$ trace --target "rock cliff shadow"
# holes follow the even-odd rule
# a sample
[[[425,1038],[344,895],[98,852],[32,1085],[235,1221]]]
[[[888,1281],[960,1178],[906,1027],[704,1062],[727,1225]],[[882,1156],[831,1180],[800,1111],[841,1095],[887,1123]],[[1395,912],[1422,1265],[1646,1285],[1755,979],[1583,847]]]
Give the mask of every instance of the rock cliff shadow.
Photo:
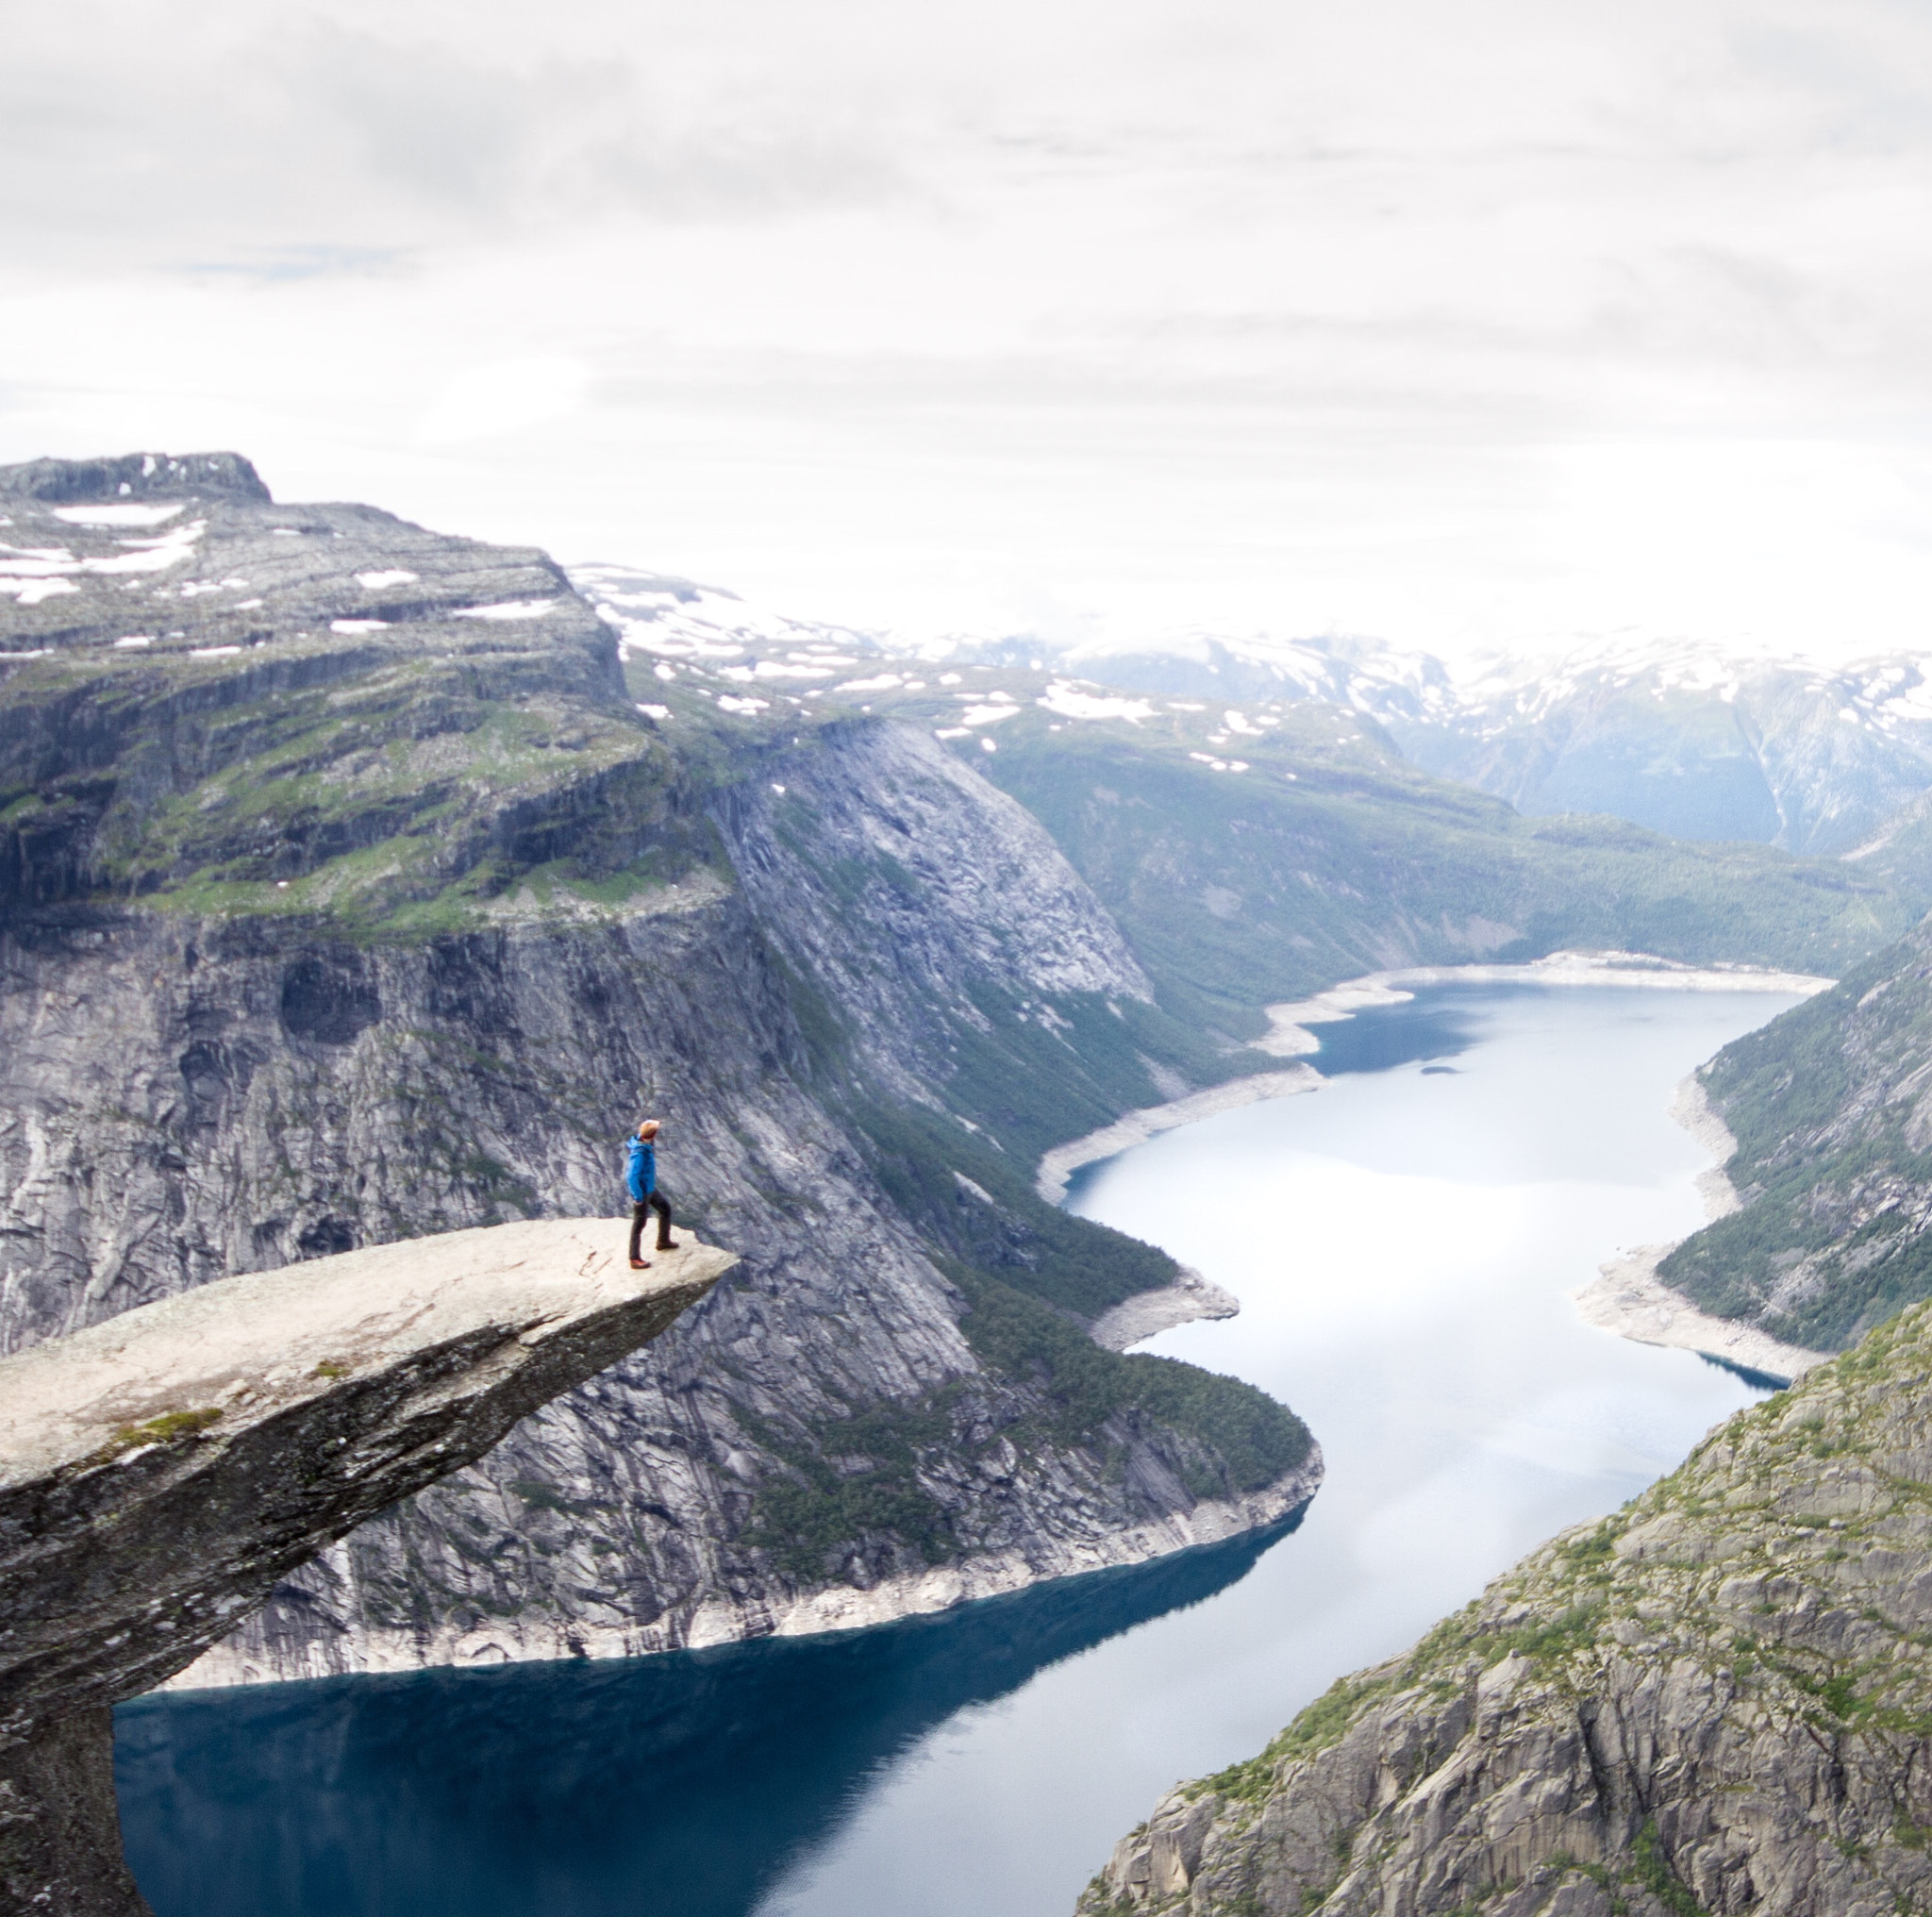
[[[1044,1668],[1158,1616],[1205,1600],[1236,1582],[1301,1519],[1299,1512],[1270,1529],[1141,1566],[1084,1575],[938,1615],[836,1636],[776,1641],[613,1662],[582,1661],[341,1679],[143,1698],[117,1713],[117,1779],[127,1857],[158,1917],[614,1917],[672,1910],[683,1917],[743,1917],[797,1853],[833,1832],[893,1758],[960,1709],[1006,1696]]]

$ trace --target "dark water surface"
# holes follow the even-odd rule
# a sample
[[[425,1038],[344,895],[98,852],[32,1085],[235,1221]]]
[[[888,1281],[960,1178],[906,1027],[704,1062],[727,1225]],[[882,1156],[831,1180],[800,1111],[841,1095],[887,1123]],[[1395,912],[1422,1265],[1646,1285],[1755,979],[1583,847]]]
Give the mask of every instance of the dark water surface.
[[[636,1660],[342,1680],[144,1700],[120,1712],[117,1753],[128,1855],[159,1917],[1061,1917],[1108,1850],[1172,1781],[1249,1755],[1336,1675],[1395,1651],[1548,1532],[1612,1507],[1674,1464],[1710,1424],[1757,1395],[1744,1382],[1690,1356],[1625,1343],[1582,1326],[1565,1296],[1618,1248],[1679,1236],[1700,1217],[1692,1181],[1706,1159],[1665,1116],[1674,1085],[1692,1065],[1790,1002],[1761,994],[1460,987],[1323,1028],[1322,1092],[1232,1111],[1158,1138],[1083,1177],[1074,1209],[1165,1245],[1244,1299],[1239,1319],[1168,1332],[1151,1346],[1253,1379],[1301,1409],[1324,1445],[1330,1475],[1299,1528],[867,1632]]]

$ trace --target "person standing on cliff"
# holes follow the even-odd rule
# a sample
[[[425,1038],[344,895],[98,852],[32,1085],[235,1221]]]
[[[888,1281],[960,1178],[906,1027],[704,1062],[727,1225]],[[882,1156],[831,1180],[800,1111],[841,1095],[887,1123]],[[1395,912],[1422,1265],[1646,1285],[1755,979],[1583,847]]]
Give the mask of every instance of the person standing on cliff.
[[[653,1209],[658,1213],[657,1250],[663,1251],[676,1248],[677,1242],[671,1235],[671,1209],[663,1194],[657,1190],[655,1142],[661,1126],[654,1118],[641,1122],[635,1135],[628,1140],[626,1157],[626,1186],[633,1205],[629,1246],[629,1265],[634,1270],[647,1269],[650,1262],[641,1256],[641,1234]]]

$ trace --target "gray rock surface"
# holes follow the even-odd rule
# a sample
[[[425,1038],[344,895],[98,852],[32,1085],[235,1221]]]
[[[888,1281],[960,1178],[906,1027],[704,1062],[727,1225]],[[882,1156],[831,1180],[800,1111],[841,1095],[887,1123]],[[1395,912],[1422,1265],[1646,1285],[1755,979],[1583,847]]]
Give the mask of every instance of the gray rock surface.
[[[193,1673],[194,1681],[666,1647],[814,1625],[842,1608],[947,1603],[947,1594],[1116,1559],[1112,1539],[1148,1556],[1307,1494],[1307,1459],[1272,1487],[1229,1484],[1210,1447],[1133,1412],[1076,1443],[1039,1439],[1046,1387],[986,1366],[959,1328],[966,1302],[873,1170],[854,1118],[891,1102],[928,1112],[965,1146],[1004,1157],[990,1111],[1023,1083],[1027,1124],[1086,1131],[1152,1089],[1138,1061],[1151,989],[1112,923],[1032,817],[921,732],[858,719],[726,722],[694,694],[661,726],[627,697],[609,630],[542,556],[441,538],[363,507],[275,507],[242,461],[135,458],[101,470],[11,469],[8,539],[42,556],[12,578],[65,585],[6,615],[14,659],[0,668],[0,1349],[19,1349],[224,1275],[518,1216],[597,1215],[618,1197],[622,1136],[646,1109],[665,1120],[661,1167],[679,1216],[742,1255],[741,1273],[660,1343],[525,1424],[490,1458],[336,1545]],[[860,1513],[808,1552],[780,1550],[762,1516],[781,1491],[858,1479],[917,1429],[909,1487],[946,1536],[941,1559]],[[958,1201],[1014,1273],[1034,1256],[1024,1220]],[[93,523],[100,505],[182,510],[150,526]],[[1100,1029],[1108,1059],[1067,1034]]]
[[[7,1909],[97,1913],[145,1909],[117,1865],[108,1708],[178,1672],[267,1595],[276,1580],[382,1508],[489,1450],[519,1418],[659,1334],[737,1261],[691,1241],[634,1272],[623,1255],[621,1221],[525,1222],[358,1251],[291,1270],[220,1280],[0,1360],[0,1887]]]
[[[1086,1917],[1165,1911],[1252,1917],[1677,1917],[1751,1911],[1769,1917],[1872,1917],[1932,1905],[1932,1682],[1923,1650],[1932,1625],[1932,1308],[1917,1307],[1783,1393],[1723,1425],[1678,1471],[1603,1524],[1577,1528],[1537,1552],[1402,1658],[1338,1683],[1254,1759],[1174,1792],[1118,1848],[1079,1905]]]
[[[1227,1319],[1239,1314],[1241,1300],[1191,1268],[1183,1268],[1172,1287],[1137,1293],[1113,1307],[1093,1322],[1091,1334],[1096,1342],[1108,1349],[1123,1351],[1163,1331],[1189,1323]]]

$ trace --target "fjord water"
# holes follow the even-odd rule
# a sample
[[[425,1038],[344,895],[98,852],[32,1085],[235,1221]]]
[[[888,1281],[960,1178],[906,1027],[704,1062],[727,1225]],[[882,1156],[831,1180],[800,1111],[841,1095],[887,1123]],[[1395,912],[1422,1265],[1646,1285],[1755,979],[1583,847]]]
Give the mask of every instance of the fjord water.
[[[128,1855],[158,1917],[1065,1917],[1081,1885],[1169,1783],[1249,1755],[1339,1675],[1398,1650],[1549,1532],[1610,1509],[1675,1464],[1711,1424],[1758,1395],[1749,1383],[1691,1355],[1631,1344],[1583,1326],[1567,1299],[1618,1248],[1679,1237],[1702,1216],[1692,1181],[1708,1159],[1666,1115],[1674,1086],[1695,1063],[1791,1002],[1759,993],[1450,987],[1324,1030],[1321,1092],[1230,1111],[1160,1137],[1076,1180],[1074,1208],[1161,1244],[1242,1297],[1238,1319],[1167,1332],[1148,1346],[1251,1379],[1295,1406],[1324,1442],[1329,1476],[1298,1525],[1143,1568],[1097,1575],[876,1631],[636,1660],[325,1682],[145,1700],[121,1712],[117,1753]]]

